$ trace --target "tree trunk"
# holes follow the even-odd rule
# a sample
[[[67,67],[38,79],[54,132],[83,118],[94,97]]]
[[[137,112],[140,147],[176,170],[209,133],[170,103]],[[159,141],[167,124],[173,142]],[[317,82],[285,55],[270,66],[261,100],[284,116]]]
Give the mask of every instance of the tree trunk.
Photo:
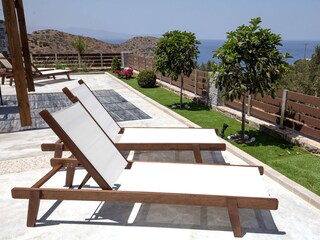
[[[245,113],[245,94],[241,97],[243,98],[242,101],[242,118],[241,133],[241,141],[244,142],[245,140],[244,141],[245,129],[245,120],[246,122]]]
[[[182,109],[182,96],[183,82],[183,77],[181,74],[180,81],[181,79],[180,92],[180,109]]]

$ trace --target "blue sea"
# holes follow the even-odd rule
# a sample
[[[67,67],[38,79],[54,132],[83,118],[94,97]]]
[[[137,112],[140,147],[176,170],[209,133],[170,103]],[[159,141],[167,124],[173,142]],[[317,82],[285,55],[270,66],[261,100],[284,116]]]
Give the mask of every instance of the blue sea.
[[[279,48],[283,54],[287,52],[293,57],[285,60],[290,64],[292,64],[296,61],[300,59],[310,59],[312,55],[315,51],[315,47],[320,44],[320,40],[318,41],[285,40],[282,41],[283,46],[279,47]],[[212,58],[213,54],[212,50],[216,50],[226,41],[224,40],[199,40],[201,41],[201,45],[199,45],[200,56],[199,57],[197,61],[201,64],[202,62],[206,63],[209,60],[213,60]]]
[[[290,64],[292,64],[296,61],[300,59],[310,59],[315,50],[315,46],[320,45],[320,40],[316,41],[311,41],[307,40],[303,41],[299,40],[283,40],[282,42],[283,46],[279,47],[279,48],[283,54],[287,52],[293,57],[285,60]],[[200,54],[197,60],[199,64],[205,63],[209,60],[213,60],[212,55],[213,57],[213,50],[217,50],[226,40],[201,40],[200,39],[201,43],[199,47]],[[112,40],[104,40],[107,42],[115,44],[119,44],[127,41],[123,39],[114,39]]]

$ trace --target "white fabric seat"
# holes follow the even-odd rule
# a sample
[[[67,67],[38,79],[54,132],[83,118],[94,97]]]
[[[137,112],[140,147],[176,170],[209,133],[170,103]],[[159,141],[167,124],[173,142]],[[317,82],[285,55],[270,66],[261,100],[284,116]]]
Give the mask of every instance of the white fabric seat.
[[[117,143],[166,143],[170,144],[179,143],[185,143],[189,144],[198,143],[208,144],[217,143],[221,143],[214,129],[190,128],[125,128],[124,134],[119,134],[115,139]]]
[[[166,163],[144,162],[134,162],[132,168],[124,170],[116,183],[120,185],[119,190],[130,191],[155,192],[172,193],[197,194],[244,197],[255,197],[268,198],[269,196],[265,188],[261,177],[257,168],[238,166],[225,166],[194,164]]]

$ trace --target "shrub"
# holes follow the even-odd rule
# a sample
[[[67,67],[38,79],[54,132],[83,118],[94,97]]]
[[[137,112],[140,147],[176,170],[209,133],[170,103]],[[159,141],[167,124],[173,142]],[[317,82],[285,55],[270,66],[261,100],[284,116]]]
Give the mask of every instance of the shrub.
[[[112,60],[111,67],[111,71],[113,72],[117,71],[115,70],[121,71],[121,64],[118,58],[119,57],[114,56]]]
[[[138,74],[137,79],[139,86],[145,88],[151,88],[155,86],[156,80],[156,76],[154,72],[150,70],[143,70]]]
[[[58,69],[63,69],[63,64],[61,62],[57,61],[56,63],[55,61],[55,68]]]

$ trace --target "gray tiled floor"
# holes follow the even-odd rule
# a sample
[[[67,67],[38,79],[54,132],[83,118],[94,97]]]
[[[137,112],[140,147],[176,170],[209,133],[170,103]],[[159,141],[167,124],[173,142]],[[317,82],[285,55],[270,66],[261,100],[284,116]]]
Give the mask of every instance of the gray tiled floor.
[[[9,95],[3,96],[4,105],[0,106],[0,133],[12,132],[29,129],[38,129],[47,128],[47,126],[38,113],[44,109],[53,112],[63,108],[71,104],[71,103],[62,92],[55,92],[53,93],[44,93],[30,94],[29,96],[32,120],[32,126],[23,128],[21,128],[17,99],[15,95]],[[119,121],[141,120],[151,118],[147,114],[142,111],[113,90],[98,90],[93,92],[110,113],[115,120],[121,122]]]

